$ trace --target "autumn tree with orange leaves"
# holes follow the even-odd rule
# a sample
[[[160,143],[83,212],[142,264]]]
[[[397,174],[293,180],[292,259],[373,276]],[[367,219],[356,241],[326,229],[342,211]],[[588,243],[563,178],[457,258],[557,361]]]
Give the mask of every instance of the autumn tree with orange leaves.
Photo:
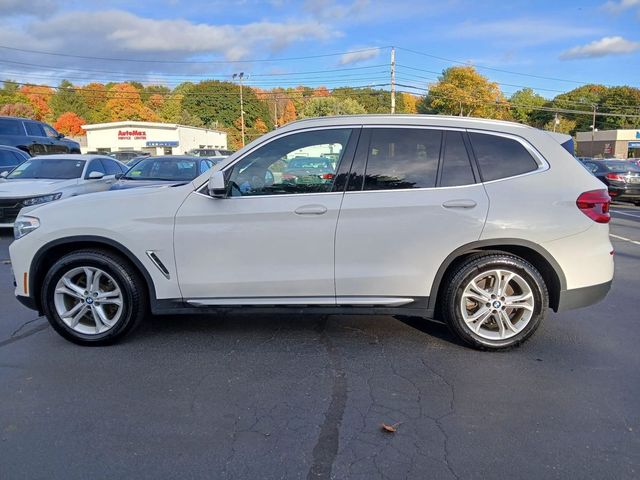
[[[65,112],[58,117],[57,121],[53,125],[56,130],[61,133],[68,136],[75,136],[84,135],[85,131],[82,129],[82,125],[86,124],[85,119],[76,114],[72,112]]]
[[[50,87],[46,86],[32,85],[25,85],[19,88],[19,92],[26,97],[34,112],[34,118],[37,120],[44,121],[49,120],[52,113],[52,110],[49,104],[54,94],[54,90]]]
[[[108,91],[109,97],[105,107],[110,114],[110,121],[138,120],[145,121],[158,121],[159,117],[148,107],[144,105],[139,91],[135,86],[125,83],[113,85]]]

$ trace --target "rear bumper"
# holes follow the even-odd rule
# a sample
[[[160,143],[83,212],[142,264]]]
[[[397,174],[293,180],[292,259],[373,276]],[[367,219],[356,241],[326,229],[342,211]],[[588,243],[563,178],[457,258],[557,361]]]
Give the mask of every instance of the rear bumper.
[[[599,302],[605,298],[611,288],[612,280],[604,283],[596,285],[568,290],[561,290],[560,295],[559,302],[557,311],[560,312],[585,307]]]

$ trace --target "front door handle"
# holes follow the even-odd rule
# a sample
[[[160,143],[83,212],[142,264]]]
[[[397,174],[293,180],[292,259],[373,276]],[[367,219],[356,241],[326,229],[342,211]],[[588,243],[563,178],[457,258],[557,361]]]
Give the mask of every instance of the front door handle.
[[[443,203],[442,206],[446,208],[457,208],[470,209],[476,207],[477,203],[473,200],[469,199],[457,199],[455,200],[450,200]]]
[[[306,205],[298,207],[295,211],[295,214],[302,215],[321,215],[327,212],[327,208],[322,205],[313,204],[315,205]]]

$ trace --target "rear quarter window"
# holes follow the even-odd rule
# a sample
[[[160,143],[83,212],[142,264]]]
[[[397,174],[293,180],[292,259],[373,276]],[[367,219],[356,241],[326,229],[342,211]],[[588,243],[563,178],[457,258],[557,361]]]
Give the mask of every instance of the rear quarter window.
[[[25,132],[21,122],[19,121],[8,119],[0,119],[0,135],[17,135],[24,136]]]
[[[485,182],[519,175],[534,171],[538,169],[538,164],[526,148],[519,142],[513,139],[496,135],[472,132],[470,132],[469,137],[475,154],[482,179]]]

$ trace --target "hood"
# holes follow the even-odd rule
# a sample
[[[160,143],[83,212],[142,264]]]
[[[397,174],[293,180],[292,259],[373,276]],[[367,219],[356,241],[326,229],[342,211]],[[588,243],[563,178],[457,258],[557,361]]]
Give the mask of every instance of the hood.
[[[134,188],[141,187],[162,186],[179,185],[183,184],[190,183],[190,181],[183,181],[149,180],[130,180],[123,179],[116,181],[112,186],[110,190],[121,190]]]
[[[77,184],[78,179],[64,179],[60,180],[48,179],[11,179],[0,182],[0,198],[14,198],[29,197],[59,192],[63,189]]]

